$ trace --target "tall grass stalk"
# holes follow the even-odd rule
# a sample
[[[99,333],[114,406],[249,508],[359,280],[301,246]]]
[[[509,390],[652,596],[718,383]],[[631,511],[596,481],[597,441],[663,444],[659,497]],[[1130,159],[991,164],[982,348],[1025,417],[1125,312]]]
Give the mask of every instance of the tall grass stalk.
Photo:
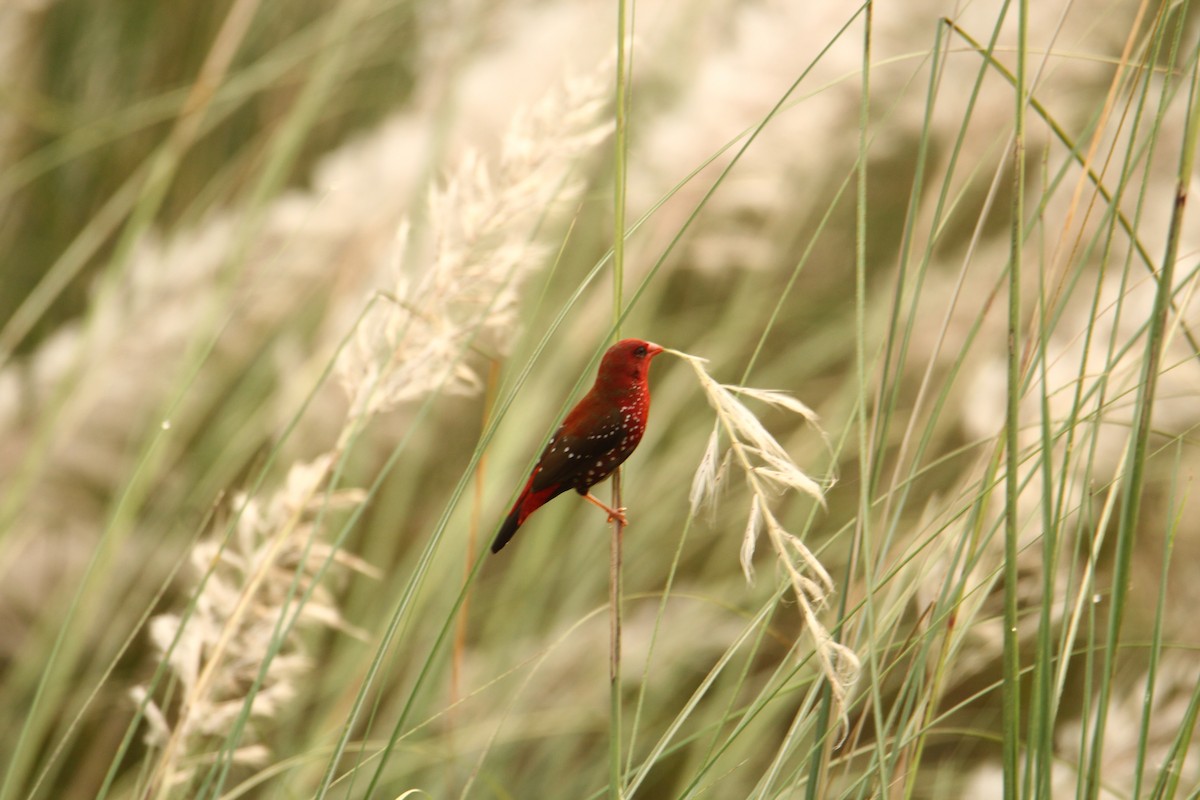
[[[631,58],[628,41],[626,0],[618,0],[616,20],[616,43],[617,47],[614,108],[615,124],[613,167],[613,233],[612,242],[613,294],[613,334],[620,339],[620,326],[624,313],[624,283],[626,224],[626,188],[629,120],[629,69]],[[616,800],[622,799],[622,695],[621,658],[623,583],[623,545],[624,523],[618,516],[612,522],[610,541],[609,590],[610,631],[609,644],[609,694],[610,700],[608,756],[609,760],[609,795]],[[613,509],[622,509],[621,470],[619,466],[612,475],[611,500]]]
[[[1028,0],[1019,0],[1017,14],[1016,92],[1015,125],[1012,156],[1013,183],[1010,256],[1008,267],[1008,311],[1005,431],[1005,479],[1003,696],[1003,767],[1005,794],[1011,797],[1019,796],[1021,789],[1019,766],[1021,735],[1021,660],[1018,624],[1018,561],[1020,525],[1018,501],[1020,493],[1020,405],[1023,383],[1021,370],[1022,290],[1023,251],[1025,246],[1026,114],[1028,93],[1026,67],[1027,60]]]
[[[177,123],[145,176],[145,183],[129,183],[130,193],[122,195],[130,200],[137,198],[123,236],[124,246],[112,260],[122,266],[128,261],[128,251],[136,237],[144,233],[161,202],[162,188],[169,179],[173,166],[194,138],[211,96],[211,86],[220,83],[253,15],[255,2],[238,4],[230,10],[221,33],[216,39]],[[48,693],[52,703],[56,690],[50,680],[68,669],[79,656],[78,647],[68,636],[70,620],[76,616],[87,578],[76,593],[52,650],[48,667],[42,673],[33,696],[33,711],[26,716],[0,786],[0,798],[8,798],[29,770],[30,756],[27,751],[30,740],[42,734],[35,726],[47,719],[37,708]],[[107,535],[109,530],[120,532],[124,525],[114,512],[114,518],[109,521],[105,538],[112,542],[108,549],[98,550],[89,570],[89,575],[105,571],[106,557],[119,542]],[[0,349],[0,363],[5,362],[24,332],[19,326],[13,335],[6,324],[3,331],[10,336],[8,346]],[[14,486],[0,506],[0,519],[7,520],[10,516],[8,505],[23,493]],[[137,495],[132,490],[116,507],[137,505]],[[111,270],[103,292],[111,294],[118,271]],[[124,215],[119,203],[114,203],[119,215],[109,217],[109,223],[113,228]],[[68,383],[60,392],[55,404],[66,403],[70,387]],[[152,445],[145,454],[146,459],[151,458],[157,448]],[[30,467],[28,474],[37,474],[36,460]]]
[[[1197,523],[1187,477],[1199,467],[1198,238],[1184,213],[1196,156],[1199,45],[1188,4],[918,1],[906,4],[690,4],[237,2],[218,9],[185,2],[166,16],[149,0],[97,13],[81,0],[20,4],[22,47],[0,23],[4,119],[0,150],[0,281],[6,288],[0,340],[0,792],[6,800],[283,797],[863,798],[1188,796],[1200,778],[1200,672],[1193,661]],[[655,366],[651,423],[613,488],[635,525],[609,528],[569,494],[542,509],[500,555],[481,552],[544,440],[587,383],[608,341],[624,333],[676,348]],[[594,63],[594,79],[561,80]]]
[[[1200,63],[1193,62],[1187,101],[1188,111],[1181,144],[1176,186],[1162,263],[1155,277],[1154,307],[1149,322],[1141,378],[1137,385],[1133,438],[1121,498],[1121,512],[1118,524],[1113,587],[1096,711],[1086,788],[1087,798],[1097,798],[1101,788],[1101,765],[1119,641],[1126,609],[1138,517],[1142,496],[1154,405],[1159,379],[1171,299],[1175,286],[1174,276],[1189,188],[1193,180],[1197,141],[1200,135]],[[1174,56],[1182,33],[1182,26],[1178,26],[1172,50]]]
[[[872,596],[876,590],[873,566],[875,546],[872,528],[871,495],[873,484],[868,467],[876,461],[869,432],[872,409],[867,350],[868,344],[866,309],[868,287],[866,277],[868,209],[867,185],[869,162],[868,146],[870,129],[872,44],[874,13],[874,0],[864,2],[862,49],[861,88],[858,116],[858,154],[855,173],[855,236],[854,259],[855,369],[858,385],[855,412],[859,462],[867,472],[859,481],[858,504],[848,569],[853,572],[861,567],[866,591]],[[838,747],[845,741],[849,726],[848,717],[844,709],[845,698],[838,699],[832,685],[829,693],[843,730],[834,743]],[[822,748],[820,762],[814,757],[808,795],[811,800],[822,785],[826,748]],[[864,608],[863,623],[868,641],[876,638],[876,621],[873,608],[869,605]],[[878,683],[871,683],[870,688],[875,694],[871,703],[877,727],[883,728],[881,716],[883,703],[877,691]],[[881,673],[876,649],[868,648],[865,654],[870,672]],[[885,759],[879,758],[878,762],[881,768]]]

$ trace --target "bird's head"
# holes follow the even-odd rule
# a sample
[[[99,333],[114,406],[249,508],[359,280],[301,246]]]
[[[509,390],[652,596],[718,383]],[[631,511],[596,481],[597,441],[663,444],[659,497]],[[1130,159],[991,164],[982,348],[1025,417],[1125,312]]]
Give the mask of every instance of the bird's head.
[[[660,346],[650,342],[638,339],[624,339],[611,346],[603,357],[599,370],[598,381],[613,387],[618,387],[646,383],[651,360],[665,349]]]

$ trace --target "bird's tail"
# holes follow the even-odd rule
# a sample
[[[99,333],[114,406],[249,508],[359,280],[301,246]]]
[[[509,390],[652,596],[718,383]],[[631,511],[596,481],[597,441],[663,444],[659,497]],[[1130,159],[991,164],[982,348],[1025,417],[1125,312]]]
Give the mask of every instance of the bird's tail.
[[[491,549],[494,554],[501,550],[515,534],[518,529],[531,514],[547,502],[567,490],[568,486],[556,485],[534,490],[534,479],[537,474],[536,470],[517,499],[499,531]]]
[[[492,545],[491,550],[494,553],[498,553],[513,537],[521,524],[521,503],[525,496],[521,496],[516,503],[501,527]]]

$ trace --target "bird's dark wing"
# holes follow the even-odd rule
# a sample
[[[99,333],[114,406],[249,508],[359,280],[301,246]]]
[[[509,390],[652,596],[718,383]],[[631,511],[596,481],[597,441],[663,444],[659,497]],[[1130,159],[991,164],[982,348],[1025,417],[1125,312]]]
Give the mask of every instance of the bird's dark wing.
[[[613,467],[601,469],[599,465],[606,462],[606,457],[621,447],[626,436],[620,411],[615,408],[611,413],[589,420],[589,424],[570,429],[565,424],[557,431],[548,444],[539,462],[539,470],[533,477],[531,487],[535,492],[551,487],[574,488],[591,485],[606,477]]]

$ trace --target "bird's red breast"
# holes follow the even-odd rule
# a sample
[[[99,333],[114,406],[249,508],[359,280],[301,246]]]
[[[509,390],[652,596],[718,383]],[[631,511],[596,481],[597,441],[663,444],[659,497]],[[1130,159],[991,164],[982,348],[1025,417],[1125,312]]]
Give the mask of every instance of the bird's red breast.
[[[651,360],[664,349],[660,346],[638,339],[625,339],[612,346],[603,356],[595,382],[590,390],[568,414],[548,444],[493,544],[493,553],[502,548],[531,513],[556,496],[571,489],[586,495],[591,486],[607,478],[635,449],[644,433],[650,402],[648,372]]]

